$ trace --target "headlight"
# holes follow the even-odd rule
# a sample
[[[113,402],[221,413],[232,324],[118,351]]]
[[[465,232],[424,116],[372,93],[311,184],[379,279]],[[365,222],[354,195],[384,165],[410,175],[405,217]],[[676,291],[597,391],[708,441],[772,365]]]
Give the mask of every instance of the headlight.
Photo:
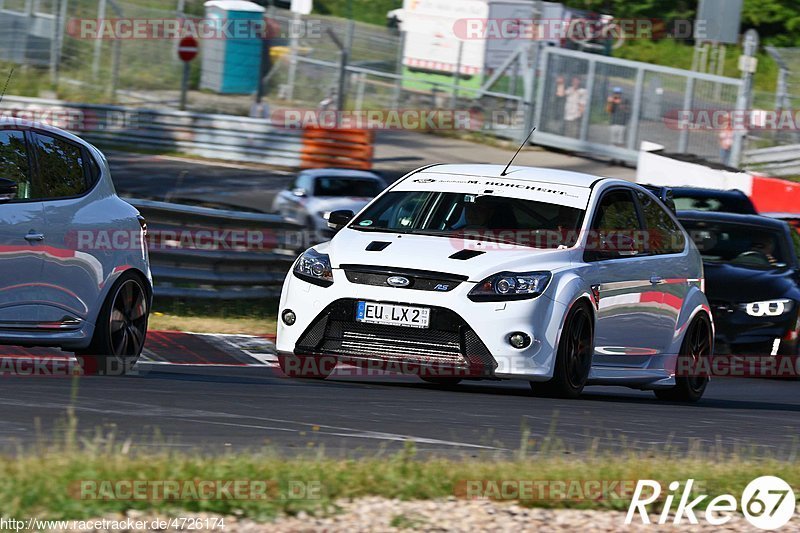
[[[760,317],[766,316],[771,317],[776,317],[785,314],[793,309],[794,303],[792,300],[785,299],[775,300],[748,303],[741,306],[749,316]]]
[[[293,273],[296,277],[313,284],[320,286],[327,287],[333,284],[333,276],[329,256],[318,252],[311,248],[303,253],[294,264]]]
[[[504,272],[492,276],[477,284],[470,292],[468,296],[471,301],[498,301],[532,299],[543,293],[552,276],[549,272],[514,273],[510,272]]]

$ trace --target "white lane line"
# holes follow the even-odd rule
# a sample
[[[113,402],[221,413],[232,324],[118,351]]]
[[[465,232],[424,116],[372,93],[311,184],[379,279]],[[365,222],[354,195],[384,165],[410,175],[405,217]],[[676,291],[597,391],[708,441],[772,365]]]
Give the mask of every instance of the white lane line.
[[[405,442],[412,441],[416,443],[472,448],[498,450],[507,450],[502,448],[452,441],[448,441],[436,439],[388,433],[367,431],[351,430],[344,428],[341,429],[345,431],[358,431],[353,433],[345,432],[326,431],[318,430],[312,432],[316,434],[345,437],[362,438],[400,442]],[[181,419],[186,421],[243,428],[262,429],[276,430],[288,432],[300,432],[300,429],[281,428],[270,426],[264,426],[253,424],[244,424],[228,422],[221,422],[198,419]],[[309,425],[321,428],[328,428],[329,426],[314,424]],[[306,425],[303,423],[291,422],[295,424]]]

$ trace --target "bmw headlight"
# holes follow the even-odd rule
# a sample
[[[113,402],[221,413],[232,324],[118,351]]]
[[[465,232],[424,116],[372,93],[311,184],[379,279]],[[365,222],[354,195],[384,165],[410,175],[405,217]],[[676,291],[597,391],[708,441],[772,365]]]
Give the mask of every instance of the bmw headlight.
[[[327,287],[333,284],[333,279],[331,263],[328,255],[320,253],[312,248],[304,252],[295,263],[293,267],[293,274],[297,277],[303,280],[318,286]]]
[[[471,301],[499,301],[532,299],[543,293],[551,278],[551,273],[547,272],[516,273],[504,272],[489,277],[478,284],[471,290],[468,296]]]
[[[794,308],[794,301],[787,299],[777,299],[779,300],[774,300],[746,303],[748,304],[742,304],[741,306],[749,316],[758,317],[777,317],[789,312]]]

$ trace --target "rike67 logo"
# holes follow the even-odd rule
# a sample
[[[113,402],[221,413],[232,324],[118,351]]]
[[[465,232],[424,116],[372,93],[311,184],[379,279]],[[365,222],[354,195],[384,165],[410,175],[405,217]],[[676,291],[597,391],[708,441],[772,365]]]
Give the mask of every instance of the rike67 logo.
[[[764,530],[775,530],[787,524],[795,513],[796,498],[791,486],[782,479],[774,476],[764,476],[755,479],[746,486],[739,501],[731,494],[718,495],[706,503],[704,519],[707,523],[714,526],[721,526],[730,521],[739,508],[749,524]],[[693,497],[694,479],[688,479],[681,490],[681,482],[674,481],[669,484],[667,494],[662,497],[662,485],[656,480],[638,480],[624,524],[630,525],[634,520],[637,513],[642,524],[651,524],[648,506],[663,500],[663,507],[657,523],[662,525],[670,521],[676,525],[681,523],[684,518],[691,524],[698,524],[695,508],[701,506],[709,496],[704,494]],[[677,505],[673,511],[673,504]]]

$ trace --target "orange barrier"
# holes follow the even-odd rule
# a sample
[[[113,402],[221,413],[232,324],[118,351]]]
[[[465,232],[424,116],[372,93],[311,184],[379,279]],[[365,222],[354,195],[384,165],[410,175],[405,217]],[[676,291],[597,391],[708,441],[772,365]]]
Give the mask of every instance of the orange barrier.
[[[750,196],[758,212],[763,213],[800,213],[800,184],[782,179],[753,175],[752,182],[752,191]]]
[[[332,167],[365,170],[371,169],[374,152],[374,134],[371,130],[307,128],[303,132],[300,165],[302,169]]]

